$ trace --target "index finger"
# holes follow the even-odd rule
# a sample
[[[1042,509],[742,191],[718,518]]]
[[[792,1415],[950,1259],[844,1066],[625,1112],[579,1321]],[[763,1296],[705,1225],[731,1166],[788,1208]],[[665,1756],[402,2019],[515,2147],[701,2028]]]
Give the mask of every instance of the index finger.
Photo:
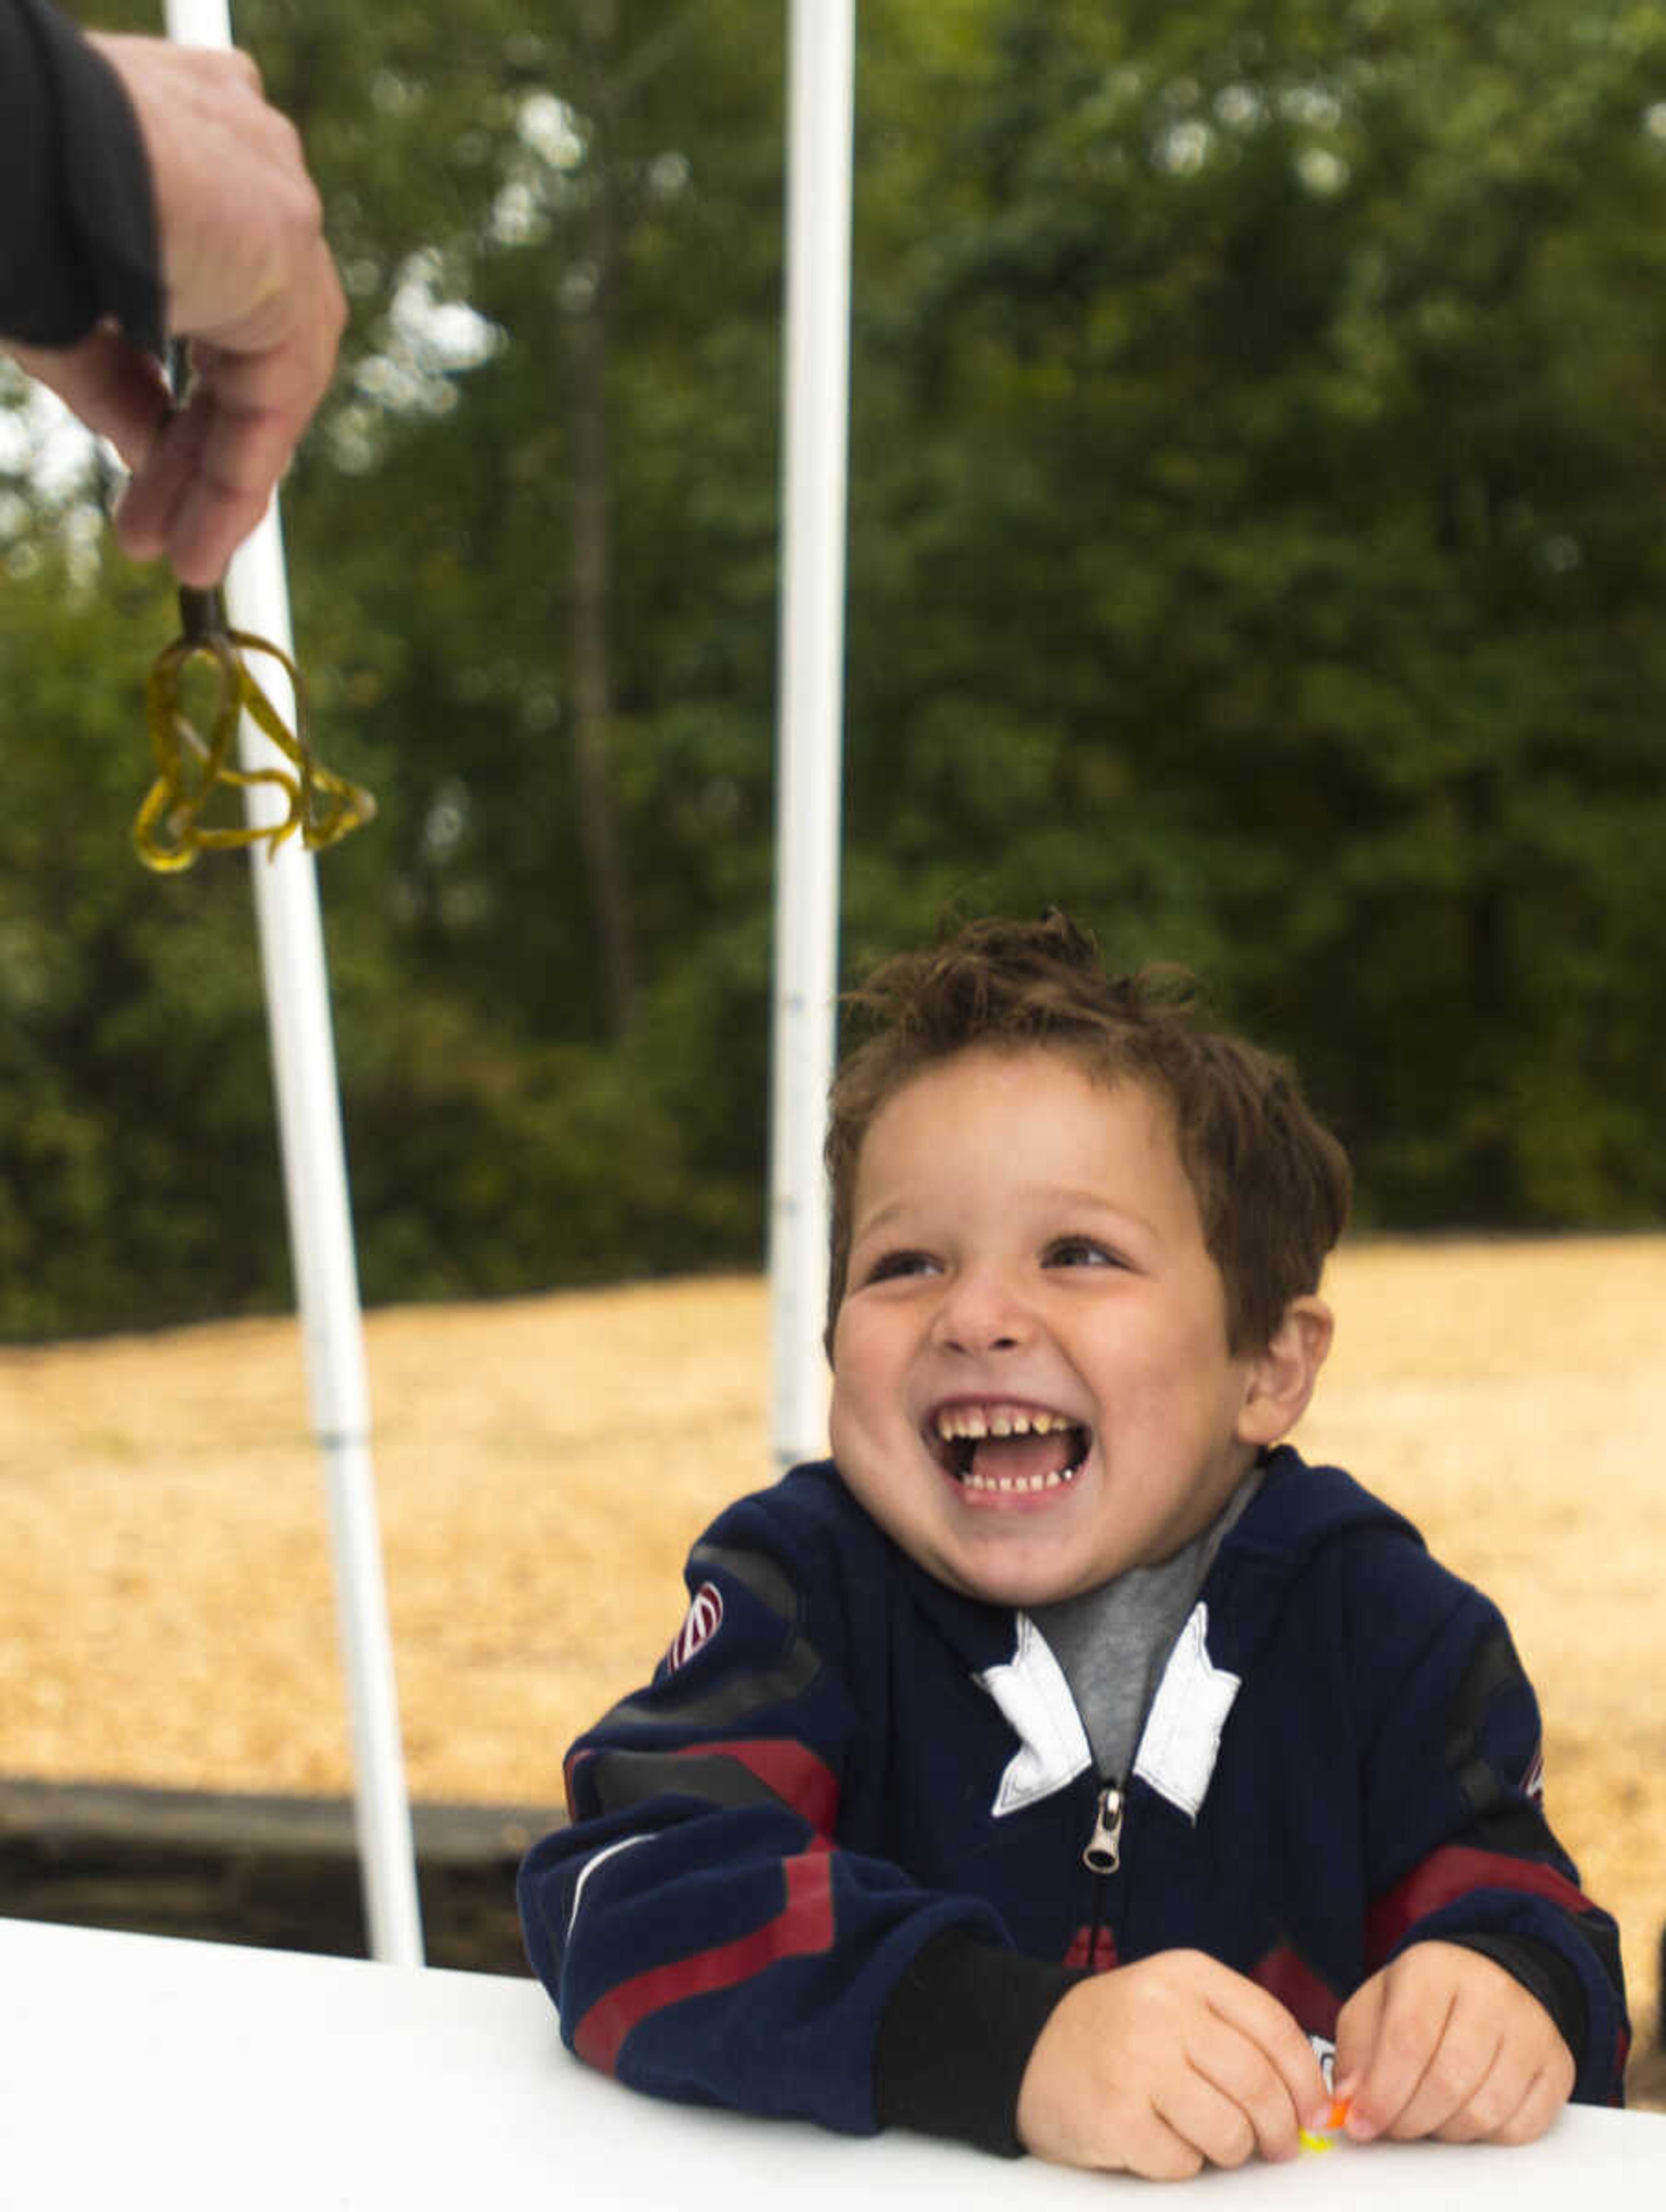
[[[1294,2016],[1269,1992],[1230,1969],[1221,1967],[1219,1980],[1212,1983],[1206,1993],[1211,2009],[1244,2036],[1269,2062],[1288,2095],[1296,2125],[1314,2130],[1323,2125],[1330,2112],[1330,2098],[1316,2052]]]
[[[133,473],[117,514],[118,537],[131,557],[146,560],[166,555],[184,583],[205,586],[219,579],[235,549],[260,522],[333,368],[341,319],[333,266],[321,252],[318,283],[300,303],[306,312],[283,342],[262,356],[200,343],[192,348],[193,377],[188,402],[165,425]]]
[[[1350,2107],[1346,2124],[1348,2136],[1360,2142],[1396,2130],[1416,2097],[1445,2036],[1453,2006],[1451,1998],[1435,2014],[1408,2001],[1404,1987],[1391,1981],[1386,1986],[1373,2039],[1364,2065],[1336,2087],[1347,2096]]]

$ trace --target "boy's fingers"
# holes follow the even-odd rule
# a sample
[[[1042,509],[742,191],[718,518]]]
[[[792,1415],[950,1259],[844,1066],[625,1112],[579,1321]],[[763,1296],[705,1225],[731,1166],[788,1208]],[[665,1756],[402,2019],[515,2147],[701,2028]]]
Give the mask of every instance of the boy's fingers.
[[[1359,2107],[1360,2091],[1370,2059],[1376,2016],[1374,2009],[1370,2016],[1370,2038],[1363,2017],[1351,2035],[1344,2037],[1352,2008],[1346,2008],[1338,2024],[1331,2074],[1333,2109],[1345,2109],[1347,2130],[1364,2139],[1366,2126]]]
[[[1402,2135],[1404,2121],[1446,2029],[1450,1999],[1437,2017],[1423,2013],[1412,1998],[1405,1979],[1385,1974],[1367,1984],[1351,2002],[1339,2025],[1336,2094],[1350,2100],[1346,2131],[1352,2139],[1362,2142],[1383,2134]],[[1348,2062],[1342,2063],[1345,2027]],[[1449,2105],[1441,2118],[1450,2117]]]
[[[1571,2090],[1572,2057],[1565,2069],[1560,2064],[1536,2072],[1514,2112],[1492,2132],[1487,2139],[1505,2145],[1518,2145],[1539,2139],[1554,2122],[1567,2100]]]
[[[1158,2116],[1197,2160],[1230,2170],[1245,2163],[1256,2152],[1258,2140],[1254,2124],[1237,2099],[1195,2069],[1187,2069],[1163,2087],[1154,2103]]]
[[[1154,2110],[1144,2128],[1129,2137],[1124,2169],[1148,2180],[1182,2180],[1193,2179],[1205,2165],[1204,2154],[1166,2118]]]
[[[1451,2125],[1462,2125],[1464,2114],[1485,2112],[1484,2094],[1500,2054],[1496,2036],[1488,2031],[1477,2032],[1456,2023],[1449,2023],[1448,2031],[1431,2056],[1414,2090],[1387,2130],[1401,2141],[1439,2135]],[[1508,2098],[1506,2110],[1512,2110],[1519,2097],[1519,2084]]]
[[[1421,2013],[1410,1985],[1390,1990],[1371,2060],[1353,2095],[1347,2131],[1358,2141],[1384,2134],[1406,2142],[1439,2134],[1454,2123],[1481,2096],[1500,2059],[1501,2044],[1497,2024],[1488,2014],[1449,1996],[1442,2010]],[[1512,2110],[1517,2096],[1511,2094],[1507,2106]]]
[[[1332,2085],[1338,2099],[1353,2094],[1368,2064],[1378,2038],[1385,1995],[1384,1978],[1379,1973],[1363,1984],[1342,2008],[1336,2031]]]
[[[1343,2009],[1337,2028],[1336,2094],[1352,2099],[1346,2131],[1358,2142],[1384,2134],[1403,2141],[1434,2136],[1449,2142],[1527,2142],[1544,2131],[1572,2091],[1575,2070],[1572,2055],[1548,2014],[1492,1960],[1432,1941],[1412,1948],[1360,1989]]]
[[[1552,2124],[1566,2100],[1572,2085],[1572,2061],[1563,2045],[1546,2065],[1513,2056],[1507,2046],[1500,2046],[1486,2076],[1447,2121],[1433,2130],[1445,2141],[1518,2144],[1535,2140]]]
[[[1315,2051],[1292,2014],[1269,1992],[1228,1969],[1221,1968],[1221,1981],[1209,1991],[1211,2008],[1246,2041],[1269,2070],[1287,2099],[1297,2126],[1321,2127],[1329,2112],[1330,2100]]]
[[[1278,2162],[1294,2156],[1299,2147],[1299,2128],[1313,2116],[1301,2105],[1280,2071],[1260,2046],[1223,2024],[1218,2039],[1193,2051],[1192,2063],[1201,2079],[1238,2117],[1226,2140],[1237,2154],[1227,2155],[1193,2135],[1217,2165],[1237,2165],[1256,2150],[1270,2161]]]

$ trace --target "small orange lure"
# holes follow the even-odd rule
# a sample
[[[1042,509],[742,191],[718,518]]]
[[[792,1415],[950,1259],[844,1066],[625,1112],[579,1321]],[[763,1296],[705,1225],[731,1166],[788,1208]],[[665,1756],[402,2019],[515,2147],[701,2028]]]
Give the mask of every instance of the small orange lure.
[[[1345,2125],[1351,2106],[1351,2100],[1345,2098],[1333,2099],[1322,2134],[1303,2129],[1299,2132],[1302,2147],[1311,2150],[1327,2151],[1336,2147],[1336,2137]]]

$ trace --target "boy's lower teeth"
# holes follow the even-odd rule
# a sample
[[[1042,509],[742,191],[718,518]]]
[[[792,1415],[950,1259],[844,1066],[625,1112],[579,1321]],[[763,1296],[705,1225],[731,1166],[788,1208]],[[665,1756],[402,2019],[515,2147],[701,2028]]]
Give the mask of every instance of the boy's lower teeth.
[[[1063,1471],[1026,1477],[991,1477],[969,1472],[962,1478],[963,1486],[968,1490],[1017,1494],[1043,1492],[1064,1486],[1074,1480],[1077,1469],[1073,1466]]]
[[[1039,1494],[1060,1489],[1070,1484],[1088,1453],[1089,1437],[1081,1427],[1062,1427],[1048,1431],[1025,1431],[1009,1436],[994,1435],[960,1441],[950,1468],[967,1492],[1015,1496]]]

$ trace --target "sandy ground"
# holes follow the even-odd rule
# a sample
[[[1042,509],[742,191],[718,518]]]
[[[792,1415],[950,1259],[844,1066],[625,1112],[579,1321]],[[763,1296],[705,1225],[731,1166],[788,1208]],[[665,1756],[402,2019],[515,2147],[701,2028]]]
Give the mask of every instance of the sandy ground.
[[[766,1479],[766,1295],[758,1280],[718,1279],[458,1308],[384,1310],[368,1317],[375,1466],[411,1789],[419,1797],[558,1802],[561,1751],[584,1723],[643,1675],[680,1620],[683,1549],[720,1503]],[[1621,1920],[1640,2045],[1652,2043],[1658,2002],[1657,1948],[1666,1914],[1666,1514],[1657,1474],[1666,1456],[1661,1321],[1666,1314],[1666,1237],[1542,1243],[1364,1243],[1338,1257],[1327,1285],[1340,1317],[1336,1352],[1298,1439],[1311,1455],[1338,1459],[1418,1520],[1436,1551],[1502,1604],[1546,1707],[1548,1810],[1593,1892]],[[282,1319],[0,1353],[0,1775],[230,1790],[342,1791],[350,1778],[320,1460],[309,1438],[300,1329]],[[1633,2087],[1662,2101],[1656,2054],[1646,2051]]]

